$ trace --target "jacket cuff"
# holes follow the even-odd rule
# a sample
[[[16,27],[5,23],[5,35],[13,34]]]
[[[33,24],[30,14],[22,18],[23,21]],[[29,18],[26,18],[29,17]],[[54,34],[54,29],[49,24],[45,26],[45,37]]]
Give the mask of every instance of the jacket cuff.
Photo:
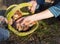
[[[56,4],[56,5],[49,8],[50,12],[56,17],[58,17],[60,14],[60,3]]]

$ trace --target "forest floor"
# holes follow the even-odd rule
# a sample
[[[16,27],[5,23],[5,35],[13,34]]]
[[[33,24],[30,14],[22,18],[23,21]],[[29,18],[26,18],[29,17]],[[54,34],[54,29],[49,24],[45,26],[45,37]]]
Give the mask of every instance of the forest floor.
[[[1,41],[0,44],[60,44],[60,21],[54,18],[50,18],[52,19],[48,19],[43,21],[46,25],[44,25],[40,24],[40,27],[33,33],[25,37],[20,37],[16,35],[11,32],[10,38],[9,39],[5,41]]]
[[[4,41],[1,41],[0,44],[60,44],[60,19],[56,18],[49,18],[51,19],[41,20],[45,23],[39,23],[40,25],[38,29],[33,33],[25,37],[20,37],[16,35],[12,32],[10,30],[10,34],[11,34],[8,40]]]

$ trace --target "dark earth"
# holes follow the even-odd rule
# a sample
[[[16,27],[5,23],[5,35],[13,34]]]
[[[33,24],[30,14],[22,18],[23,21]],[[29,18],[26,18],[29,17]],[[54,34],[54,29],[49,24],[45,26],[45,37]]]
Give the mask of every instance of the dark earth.
[[[10,31],[11,34],[8,40],[4,41],[1,41],[0,44],[60,44],[60,19],[58,18],[49,18],[51,19],[47,19],[45,20],[39,21],[40,26],[39,27],[35,32],[29,35],[24,37],[20,37],[16,35],[12,32]],[[6,4],[7,8],[8,6],[14,3],[18,3],[25,2],[21,0],[3,0],[5,6]],[[45,5],[45,6],[41,8],[45,9],[43,8],[45,7],[46,10],[47,7],[51,7],[47,5]],[[19,1],[20,1],[21,2],[19,2]]]

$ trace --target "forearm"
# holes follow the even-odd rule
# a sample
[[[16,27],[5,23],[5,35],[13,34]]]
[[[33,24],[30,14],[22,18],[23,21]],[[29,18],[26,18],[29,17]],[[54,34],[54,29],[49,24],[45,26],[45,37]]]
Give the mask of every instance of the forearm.
[[[44,11],[34,15],[31,17],[34,17],[35,21],[37,20],[41,20],[49,18],[54,17],[54,16],[48,9]]]
[[[35,14],[35,20],[41,20],[53,17],[58,17],[60,14],[60,2],[55,5],[44,11],[37,14]]]

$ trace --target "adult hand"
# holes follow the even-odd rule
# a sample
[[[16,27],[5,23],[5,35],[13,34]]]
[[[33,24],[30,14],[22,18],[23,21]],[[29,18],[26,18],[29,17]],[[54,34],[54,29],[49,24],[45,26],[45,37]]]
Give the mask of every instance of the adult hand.
[[[35,20],[33,17],[34,16],[26,16],[28,17],[23,17],[16,21],[17,23],[21,24],[22,28],[23,26],[23,31],[30,29],[28,28],[34,25],[35,23],[34,19]]]
[[[35,24],[36,18],[35,20],[36,16],[35,18],[36,15],[30,15],[32,16],[28,16],[23,18],[23,17],[16,21],[17,22],[21,22],[21,25],[23,26],[27,25],[25,26],[33,26],[31,25]]]

